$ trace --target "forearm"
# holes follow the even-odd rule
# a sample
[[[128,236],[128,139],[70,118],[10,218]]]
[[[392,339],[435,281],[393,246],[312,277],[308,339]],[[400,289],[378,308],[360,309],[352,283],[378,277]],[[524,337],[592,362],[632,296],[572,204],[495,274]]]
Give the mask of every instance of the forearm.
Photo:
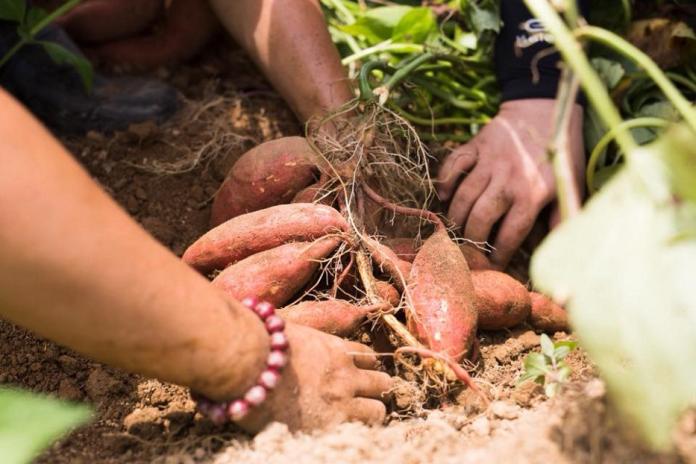
[[[232,36],[244,47],[274,86],[303,122],[311,117],[337,108],[352,98],[351,89],[337,51],[332,42],[317,0],[210,0],[219,19]]]
[[[0,90],[0,297],[0,312],[3,317],[97,360],[138,373],[189,386],[213,398],[222,398],[240,394],[253,382],[265,360],[268,340],[263,327],[256,317],[238,303],[230,302],[207,284],[206,280],[188,268],[139,228],[88,176],[54,139],[13,100]]]

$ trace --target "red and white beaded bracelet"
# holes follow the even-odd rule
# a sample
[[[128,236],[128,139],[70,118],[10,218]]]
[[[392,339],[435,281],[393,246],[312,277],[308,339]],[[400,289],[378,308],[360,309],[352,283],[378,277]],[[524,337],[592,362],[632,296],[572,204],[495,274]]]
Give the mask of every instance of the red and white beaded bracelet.
[[[274,389],[279,383],[282,371],[288,360],[287,353],[289,346],[288,339],[284,331],[285,325],[283,319],[276,315],[274,306],[267,302],[259,302],[257,298],[249,297],[242,300],[242,304],[256,313],[264,323],[270,338],[270,352],[267,358],[265,369],[260,374],[255,385],[248,389],[242,398],[226,402],[219,403],[192,392],[192,396],[197,403],[197,409],[216,423],[221,424],[228,420],[237,421],[247,416],[251,409],[260,405],[265,401],[270,390]]]

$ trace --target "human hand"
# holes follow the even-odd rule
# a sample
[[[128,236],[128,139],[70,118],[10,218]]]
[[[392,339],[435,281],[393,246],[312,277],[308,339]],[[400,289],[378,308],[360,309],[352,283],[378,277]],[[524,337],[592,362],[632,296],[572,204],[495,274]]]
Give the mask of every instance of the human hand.
[[[439,169],[437,190],[441,200],[449,202],[448,216],[454,223],[462,228],[464,237],[475,242],[492,242],[494,249],[490,257],[491,263],[498,269],[504,269],[532,228],[540,212],[555,198],[556,186],[552,165],[546,150],[552,136],[555,101],[550,99],[527,99],[510,101],[503,104],[497,116],[476,136],[468,143],[454,150],[444,161]],[[571,117],[569,140],[569,148],[575,174],[575,181],[578,189],[582,188],[584,153],[582,134],[583,109],[578,105],[574,105]],[[499,227],[493,243],[491,232],[497,222]]]
[[[385,373],[376,371],[377,360],[374,352],[362,344],[341,339],[303,326],[287,324],[286,331],[290,344],[290,361],[284,370],[279,384],[262,404],[239,423],[242,427],[251,432],[259,432],[268,422],[277,421],[287,424],[290,430],[307,430],[320,428],[346,421],[359,421],[371,424],[381,424],[387,412],[383,400],[392,385],[392,378]]]

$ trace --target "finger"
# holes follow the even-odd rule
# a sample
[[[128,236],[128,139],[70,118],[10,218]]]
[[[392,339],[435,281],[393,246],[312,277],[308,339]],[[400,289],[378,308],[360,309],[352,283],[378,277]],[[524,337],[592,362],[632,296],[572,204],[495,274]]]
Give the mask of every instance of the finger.
[[[382,400],[386,399],[386,394],[390,391],[393,386],[393,378],[384,372],[376,371],[360,370],[355,377],[355,396],[371,398]]]
[[[495,248],[490,257],[491,262],[495,268],[502,270],[506,267],[515,252],[522,243],[532,228],[539,210],[537,210],[527,203],[515,203],[510,210],[503,221],[497,235],[494,247]]]
[[[375,352],[368,347],[359,343],[347,341],[344,341],[348,353],[351,357],[354,365],[360,369],[369,369],[373,370],[377,368],[379,364]]]
[[[386,415],[386,406],[381,401],[365,398],[356,398],[352,400],[348,414],[348,420],[364,422],[369,425],[379,425],[384,422]]]
[[[441,200],[446,201],[451,197],[462,174],[470,170],[475,164],[477,160],[477,152],[474,144],[467,144],[453,151],[444,161],[438,173],[438,178],[436,183],[438,196]]]
[[[486,189],[490,181],[490,173],[482,169],[473,168],[475,169],[460,183],[458,188],[451,201],[448,213],[448,217],[458,226],[462,226],[465,222],[473,206],[476,201]]]
[[[511,200],[506,196],[502,186],[496,186],[492,183],[476,201],[466,221],[464,232],[464,237],[472,241],[481,243],[488,241],[492,229],[495,223],[499,221],[511,207]]]

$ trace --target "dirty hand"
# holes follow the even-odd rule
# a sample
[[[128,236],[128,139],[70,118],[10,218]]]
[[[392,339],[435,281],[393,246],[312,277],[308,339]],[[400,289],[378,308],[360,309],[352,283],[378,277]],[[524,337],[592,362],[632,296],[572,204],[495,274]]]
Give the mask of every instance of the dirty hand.
[[[370,424],[381,424],[385,417],[386,409],[383,400],[392,386],[391,376],[375,370],[378,361],[373,351],[361,344],[341,339],[303,326],[288,324],[286,330],[290,343],[290,361],[284,370],[279,384],[264,402],[239,424],[248,431],[257,432],[270,422],[275,421],[287,424],[290,430],[311,430],[346,421],[360,421]]]
[[[454,150],[444,161],[440,168],[438,178],[438,194],[443,201],[449,201],[448,217],[457,225],[461,227],[465,238],[478,242],[489,242],[495,247],[490,257],[492,264],[499,269],[504,269],[532,228],[538,215],[555,197],[556,187],[552,166],[546,150],[552,136],[555,101],[550,99],[526,99],[505,102],[501,107],[499,114],[468,143]],[[582,108],[575,104],[572,111],[569,137],[570,145],[570,154],[574,164],[577,186],[581,189],[584,158],[582,135]],[[491,237],[491,230],[499,222],[499,228],[495,237]]]

